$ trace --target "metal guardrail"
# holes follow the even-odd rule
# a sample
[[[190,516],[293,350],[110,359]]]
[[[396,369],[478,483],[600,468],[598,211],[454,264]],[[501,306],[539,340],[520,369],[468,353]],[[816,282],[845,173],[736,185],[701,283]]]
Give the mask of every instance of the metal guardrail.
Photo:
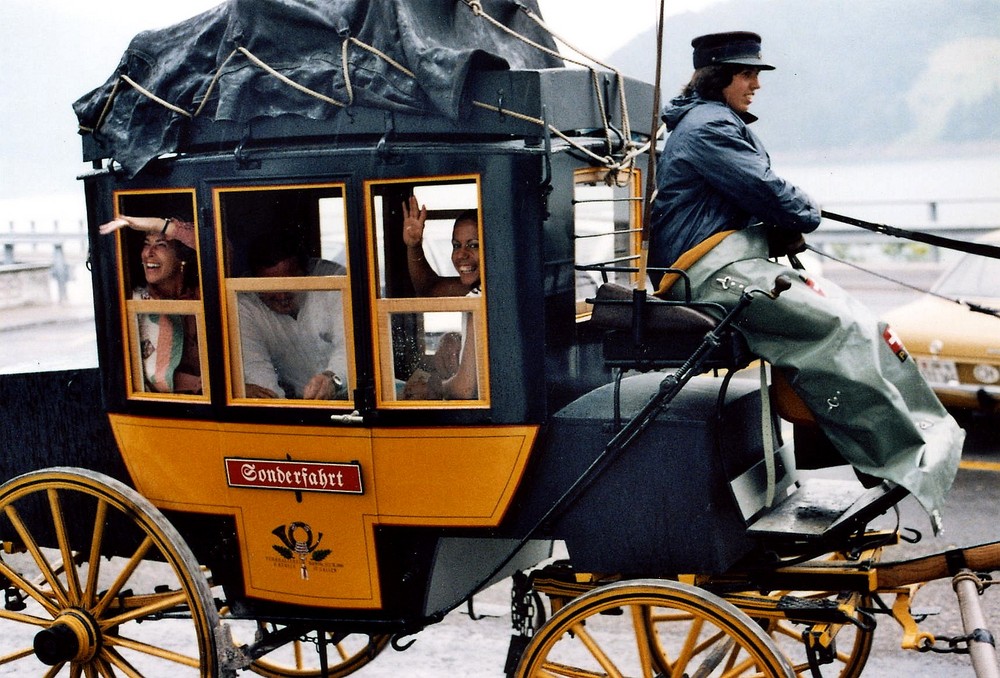
[[[15,222],[9,222],[9,230],[0,233],[0,244],[2,244],[3,254],[0,260],[0,274],[6,269],[11,272],[16,271],[21,264],[15,256],[17,246],[30,246],[34,256],[39,244],[51,245],[51,262],[49,266],[50,275],[57,283],[59,301],[64,302],[67,297],[67,284],[71,277],[71,268],[67,258],[65,245],[75,243],[81,255],[85,255],[87,251],[87,233],[84,220],[79,220],[75,231],[60,230],[58,222],[52,222],[51,230],[41,231],[37,230],[35,221],[29,222],[28,230],[15,230]],[[33,256],[36,261],[39,257]]]

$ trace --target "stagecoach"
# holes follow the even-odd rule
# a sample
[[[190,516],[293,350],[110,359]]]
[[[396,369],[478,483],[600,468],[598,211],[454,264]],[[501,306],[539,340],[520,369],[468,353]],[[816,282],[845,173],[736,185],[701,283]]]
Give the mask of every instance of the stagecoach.
[[[232,1],[178,26],[137,37],[112,80],[80,101],[87,199],[100,369],[4,378],[5,416],[23,423],[6,434],[0,493],[1,671],[46,675],[190,675],[346,676],[499,581],[512,578],[514,632],[506,672],[511,676],[860,675],[868,655],[877,612],[896,618],[911,649],[935,644],[908,609],[916,584],[954,575],[960,590],[985,586],[978,573],[1000,567],[1000,546],[993,544],[888,565],[878,559],[899,531],[868,527],[906,495],[899,486],[853,475],[810,475],[805,469],[833,464],[822,436],[796,406],[765,383],[731,322],[783,289],[745,290],[740,308],[719,322],[697,304],[664,302],[648,295],[641,264],[655,88],[602,67],[568,67],[534,14],[501,2],[435,3],[386,18],[379,7],[335,17],[304,2],[274,3],[265,11]],[[247,304],[255,297],[280,292],[329,301],[324,332],[344,346],[343,388],[328,400],[251,396]],[[195,227],[196,294],[180,299],[145,299],[132,292],[143,283],[143,234],[127,229],[100,236],[96,227],[120,215],[182,220]],[[476,209],[481,258],[478,295],[419,297],[408,272],[402,208],[411,195],[428,208],[424,252],[440,275],[450,275],[451,223],[465,210]],[[151,387],[147,324],[184,326],[201,373],[198,389]],[[293,231],[308,257],[339,264],[331,275],[262,277],[250,265],[255,241]],[[474,360],[476,385],[471,397],[455,398],[407,387],[433,369],[450,336]],[[965,642],[978,653],[986,631],[975,621]],[[553,544],[565,545],[566,558],[553,559]],[[449,73],[450,91],[432,74]],[[421,41],[438,47],[414,56]]]

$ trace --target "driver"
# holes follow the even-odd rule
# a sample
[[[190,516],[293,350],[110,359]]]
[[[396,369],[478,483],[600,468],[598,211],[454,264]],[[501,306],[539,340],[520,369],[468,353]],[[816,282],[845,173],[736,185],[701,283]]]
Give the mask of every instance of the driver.
[[[792,278],[793,286],[774,300],[757,300],[736,324],[754,353],[782,370],[838,452],[860,472],[903,485],[929,511],[935,532],[940,529],[940,508],[956,473],[965,433],[945,410],[890,327],[830,282],[817,280],[772,258],[805,247],[801,236],[820,225],[820,208],[807,194],[775,174],[761,142],[748,126],[757,119],[748,110],[760,85],[760,72],[775,68],[761,59],[761,37],[748,31],[704,35],[692,40],[695,71],[687,87],[661,111],[669,133],[657,167],[657,190],[651,218],[649,264],[658,268],[696,260],[687,267],[693,298],[732,308],[745,288],[770,289],[779,274]],[[661,298],[682,299],[672,277],[651,273]]]

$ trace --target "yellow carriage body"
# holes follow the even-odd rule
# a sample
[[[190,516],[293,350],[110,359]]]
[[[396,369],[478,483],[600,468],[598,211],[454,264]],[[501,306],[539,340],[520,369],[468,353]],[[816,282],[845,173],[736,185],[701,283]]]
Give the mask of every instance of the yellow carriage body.
[[[112,426],[135,487],[160,508],[176,511],[234,516],[247,596],[278,602],[319,607],[378,609],[382,606],[374,531],[378,525],[467,528],[494,528],[500,523],[524,472],[538,428],[529,426],[347,429],[213,423],[112,414]],[[171,454],[163,455],[160,440],[171,440]]]

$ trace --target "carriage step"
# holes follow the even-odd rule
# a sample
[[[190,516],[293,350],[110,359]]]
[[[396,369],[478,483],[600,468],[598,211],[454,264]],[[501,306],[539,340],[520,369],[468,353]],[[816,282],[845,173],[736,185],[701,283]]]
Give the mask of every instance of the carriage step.
[[[852,605],[847,605],[837,600],[827,599],[809,599],[788,595],[777,597],[747,594],[735,594],[724,596],[727,601],[733,604],[754,618],[766,617],[784,619],[805,624],[817,624],[824,623],[843,624],[852,622],[854,610]]]
[[[748,528],[750,534],[810,540],[823,538],[842,533],[847,534],[863,526],[886,511],[906,495],[906,489],[885,481],[874,488],[867,488],[858,481],[821,478],[810,478],[802,481],[796,489],[775,506],[761,514]]]

